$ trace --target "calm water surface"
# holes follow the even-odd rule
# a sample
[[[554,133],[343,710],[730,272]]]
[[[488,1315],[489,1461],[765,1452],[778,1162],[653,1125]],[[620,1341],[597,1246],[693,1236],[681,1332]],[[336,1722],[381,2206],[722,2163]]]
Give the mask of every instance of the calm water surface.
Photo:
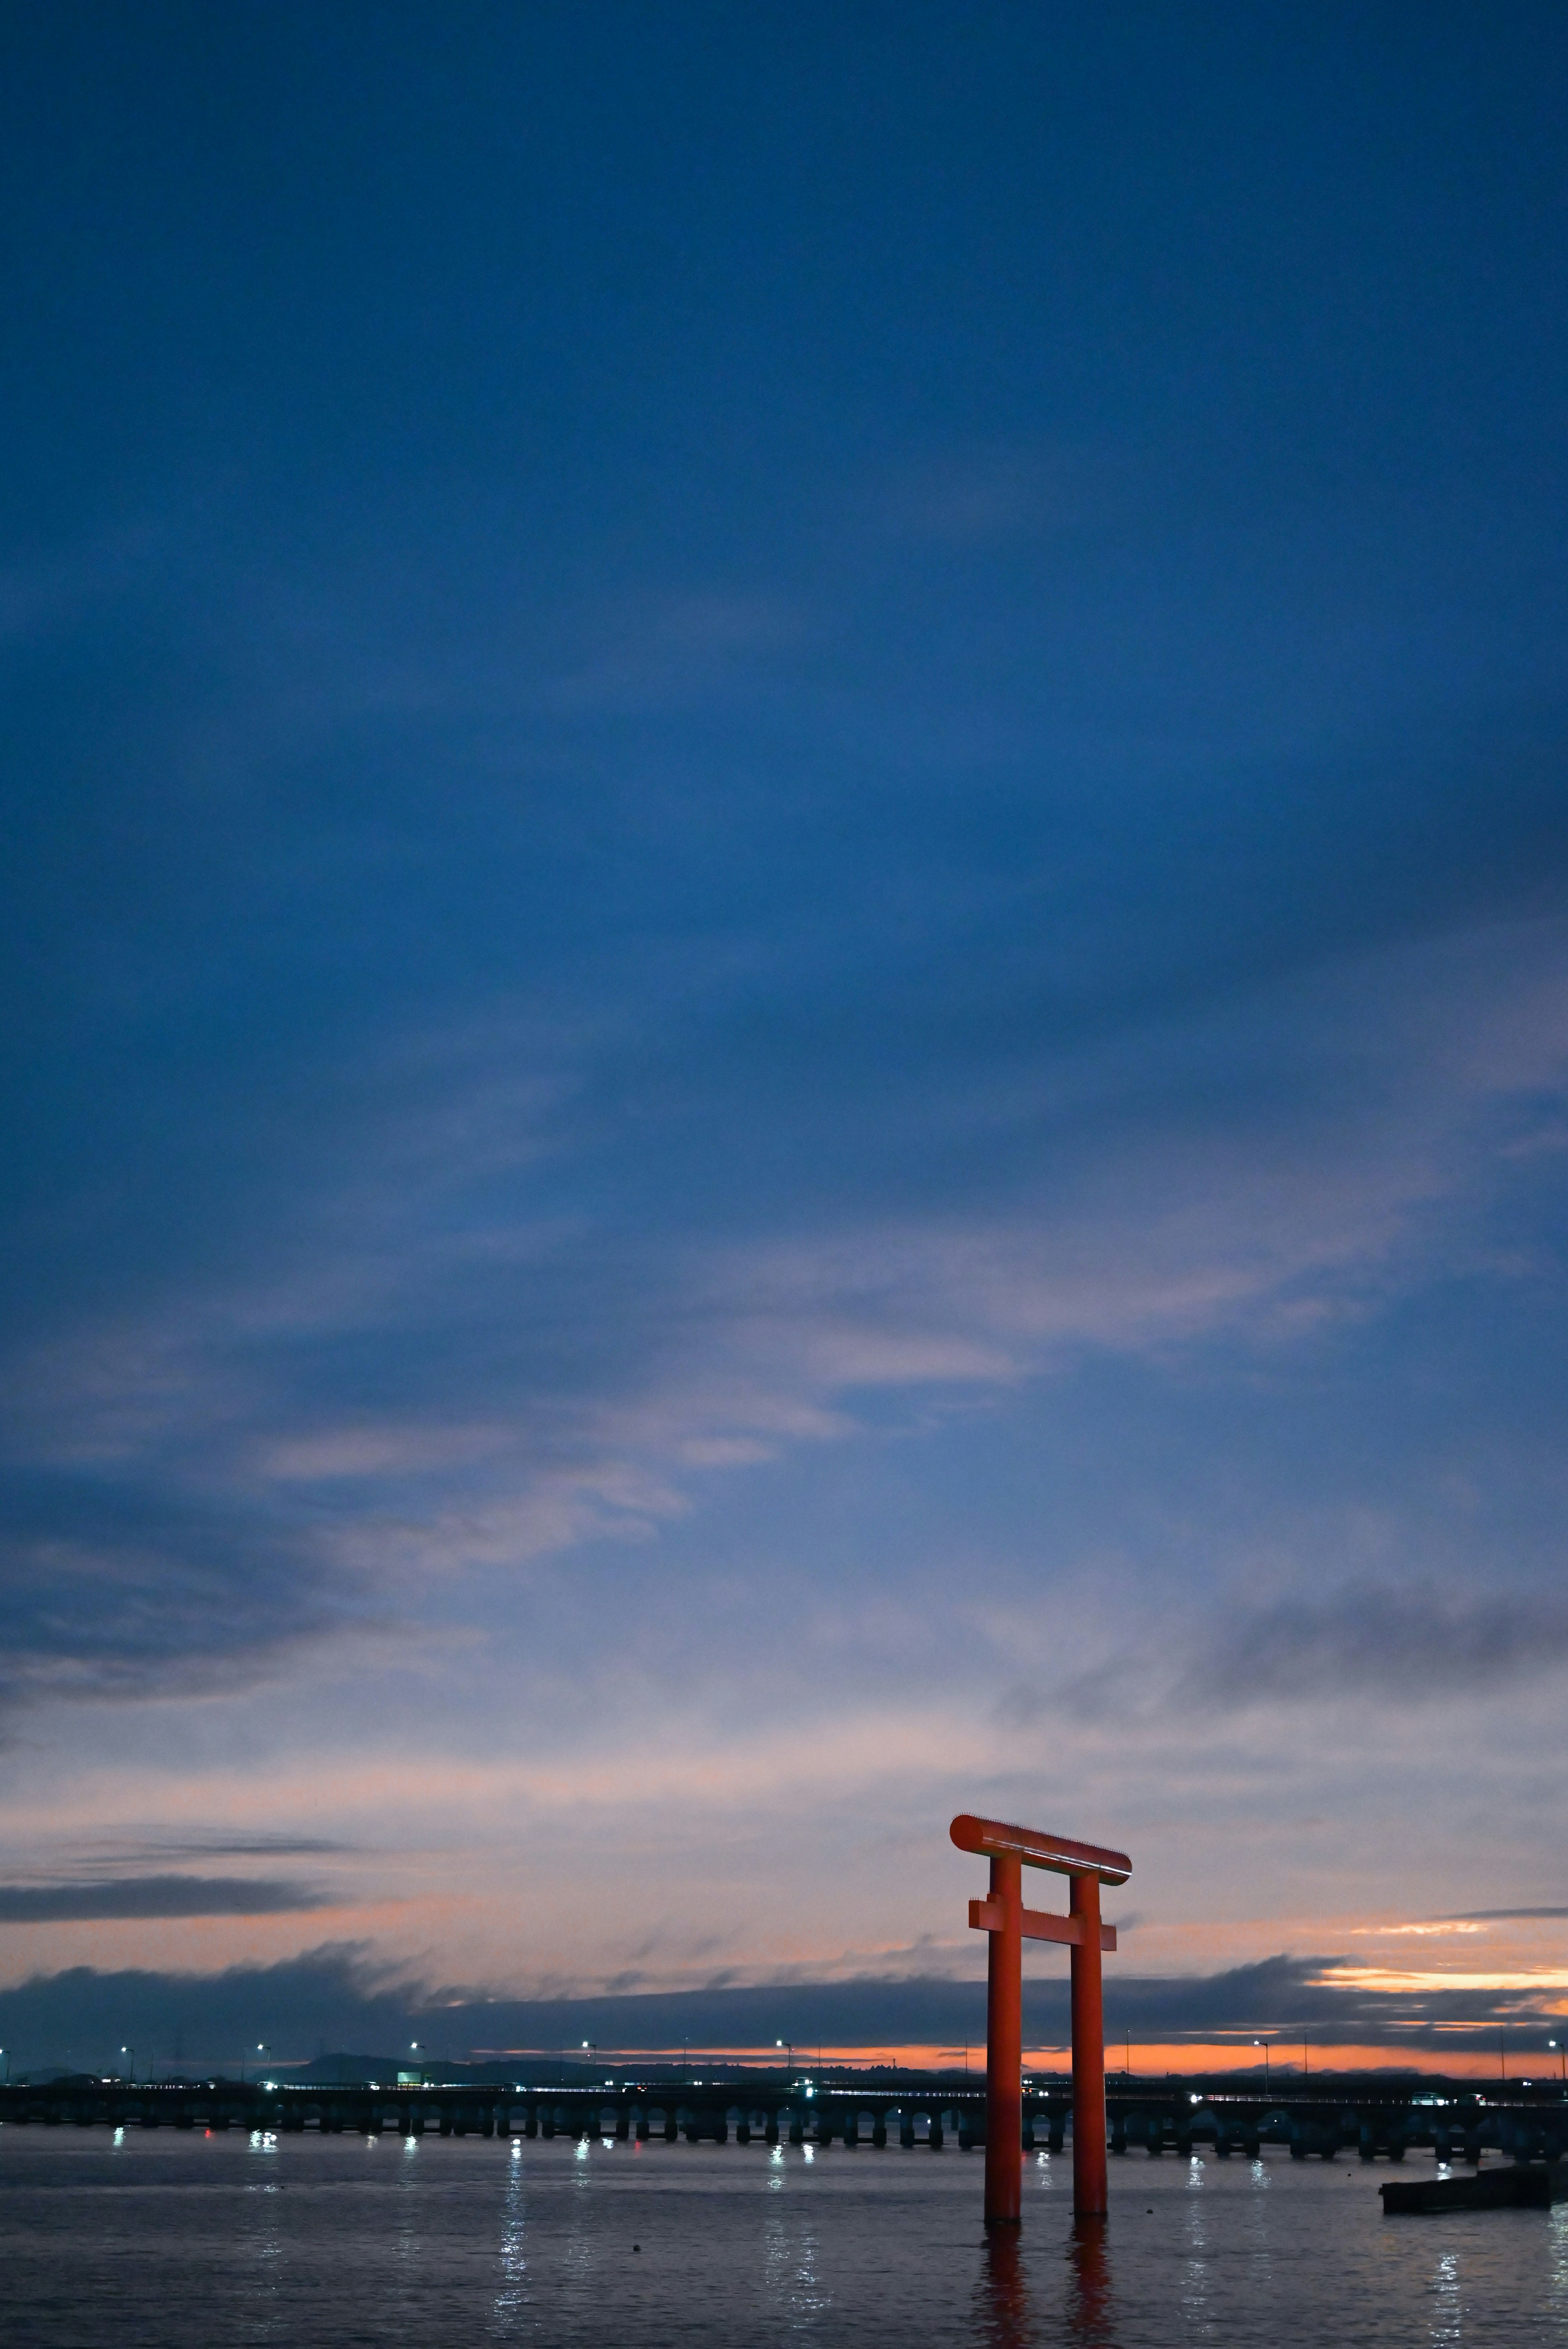
[[[844,2344],[868,2326],[893,2341],[961,2337],[1005,2349],[1060,2342],[1155,2349],[1185,2344],[1568,2344],[1568,2209],[1383,2220],[1375,2189],[1386,2169],[1130,2156],[1113,2164],[1112,2221],[1099,2243],[1075,2240],[1070,2217],[1070,2158],[1033,2158],[1022,2242],[988,2247],[981,2225],[981,2158],[951,2152],[621,2145],[219,2136],[0,2127],[0,2304],[5,2349],[183,2349],[186,2344],[383,2344],[425,2336],[464,2341],[658,2344],[783,2334]]]

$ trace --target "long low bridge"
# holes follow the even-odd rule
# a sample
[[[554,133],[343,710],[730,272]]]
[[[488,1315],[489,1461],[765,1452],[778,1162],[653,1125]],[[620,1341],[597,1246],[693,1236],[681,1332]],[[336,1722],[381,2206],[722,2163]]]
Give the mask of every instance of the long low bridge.
[[[523,2080],[307,2083],[248,2082],[216,2076],[145,2084],[88,2075],[0,2086],[0,2125],[337,2134],[687,2141],[971,2149],[985,2144],[985,2080],[900,2071],[794,2078],[756,2074],[682,2082],[630,2076],[605,2085],[542,2085]],[[1511,2084],[1481,2093],[1465,2081],[1333,2079],[1276,2094],[1223,2076],[1106,2083],[1107,2140],[1111,2153],[1189,2157],[1201,2145],[1221,2157],[1258,2158],[1263,2144],[1288,2147],[1292,2157],[1402,2160],[1410,2149],[1429,2148],[1437,2159],[1479,2161],[1488,2149],[1517,2160],[1561,2158],[1568,2150],[1568,2090],[1554,2084]],[[1059,2152],[1071,2134],[1071,2088],[1054,2082],[1025,2089],[1022,2125],[1023,2147]]]

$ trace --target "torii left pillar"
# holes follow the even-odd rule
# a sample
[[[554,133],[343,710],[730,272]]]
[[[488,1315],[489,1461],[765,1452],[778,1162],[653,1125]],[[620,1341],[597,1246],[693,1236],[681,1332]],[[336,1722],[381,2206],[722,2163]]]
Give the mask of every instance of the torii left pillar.
[[[950,1837],[958,1848],[990,1858],[990,1896],[970,1903],[970,1924],[989,1935],[985,2220],[987,2226],[1017,2226],[1022,2218],[1022,1941],[1025,1937],[1066,1944],[1071,1950],[1074,2191],[1075,2217],[1102,2220],[1107,2213],[1107,2192],[1101,1954],[1116,1947],[1116,1930],[1100,1920],[1099,1886],[1127,1881],[1131,1861],[1122,1853],[970,1815],[961,1815],[951,1822]],[[1069,1912],[1065,1917],[1024,1909],[1022,1898],[1022,1866],[1044,1868],[1070,1878]]]

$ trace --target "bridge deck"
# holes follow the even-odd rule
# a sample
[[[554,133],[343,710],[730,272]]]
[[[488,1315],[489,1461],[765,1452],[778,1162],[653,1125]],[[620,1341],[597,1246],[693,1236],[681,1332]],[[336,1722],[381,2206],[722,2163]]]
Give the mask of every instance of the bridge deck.
[[[775,2073],[681,2080],[632,2075],[598,2086],[515,2077],[476,2081],[262,2083],[221,2078],[137,2084],[88,2075],[0,2086],[0,2125],[133,2127],[414,2135],[659,2137],[713,2141],[981,2146],[985,2138],[984,2078],[899,2071],[789,2080]],[[1254,2155],[1264,2143],[1288,2146],[1293,2156],[1332,2158],[1346,2147],[1366,2159],[1402,2159],[1408,2148],[1430,2147],[1439,2158],[1478,2160],[1487,2148],[1521,2159],[1560,2158],[1568,2151],[1568,2095],[1555,2083],[1480,2097],[1467,2083],[1325,2080],[1273,2095],[1234,2080],[1125,2080],[1107,2084],[1107,2129],[1113,2152],[1190,2153],[1195,2143]],[[1059,2150],[1071,2129],[1071,2085],[1048,2081],[1024,2092],[1023,2142]]]

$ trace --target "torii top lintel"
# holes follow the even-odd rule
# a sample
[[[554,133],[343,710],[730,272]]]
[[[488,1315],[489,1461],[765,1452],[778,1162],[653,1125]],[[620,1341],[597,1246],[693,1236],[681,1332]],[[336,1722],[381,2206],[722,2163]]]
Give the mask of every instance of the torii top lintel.
[[[1126,1854],[1068,1838],[966,1814],[954,1818],[950,1830],[951,1841],[959,1849],[977,1855],[1014,1855],[1024,1864],[1072,1876],[1092,1875],[1105,1884],[1118,1885],[1127,1881],[1131,1873],[1131,1862]]]

